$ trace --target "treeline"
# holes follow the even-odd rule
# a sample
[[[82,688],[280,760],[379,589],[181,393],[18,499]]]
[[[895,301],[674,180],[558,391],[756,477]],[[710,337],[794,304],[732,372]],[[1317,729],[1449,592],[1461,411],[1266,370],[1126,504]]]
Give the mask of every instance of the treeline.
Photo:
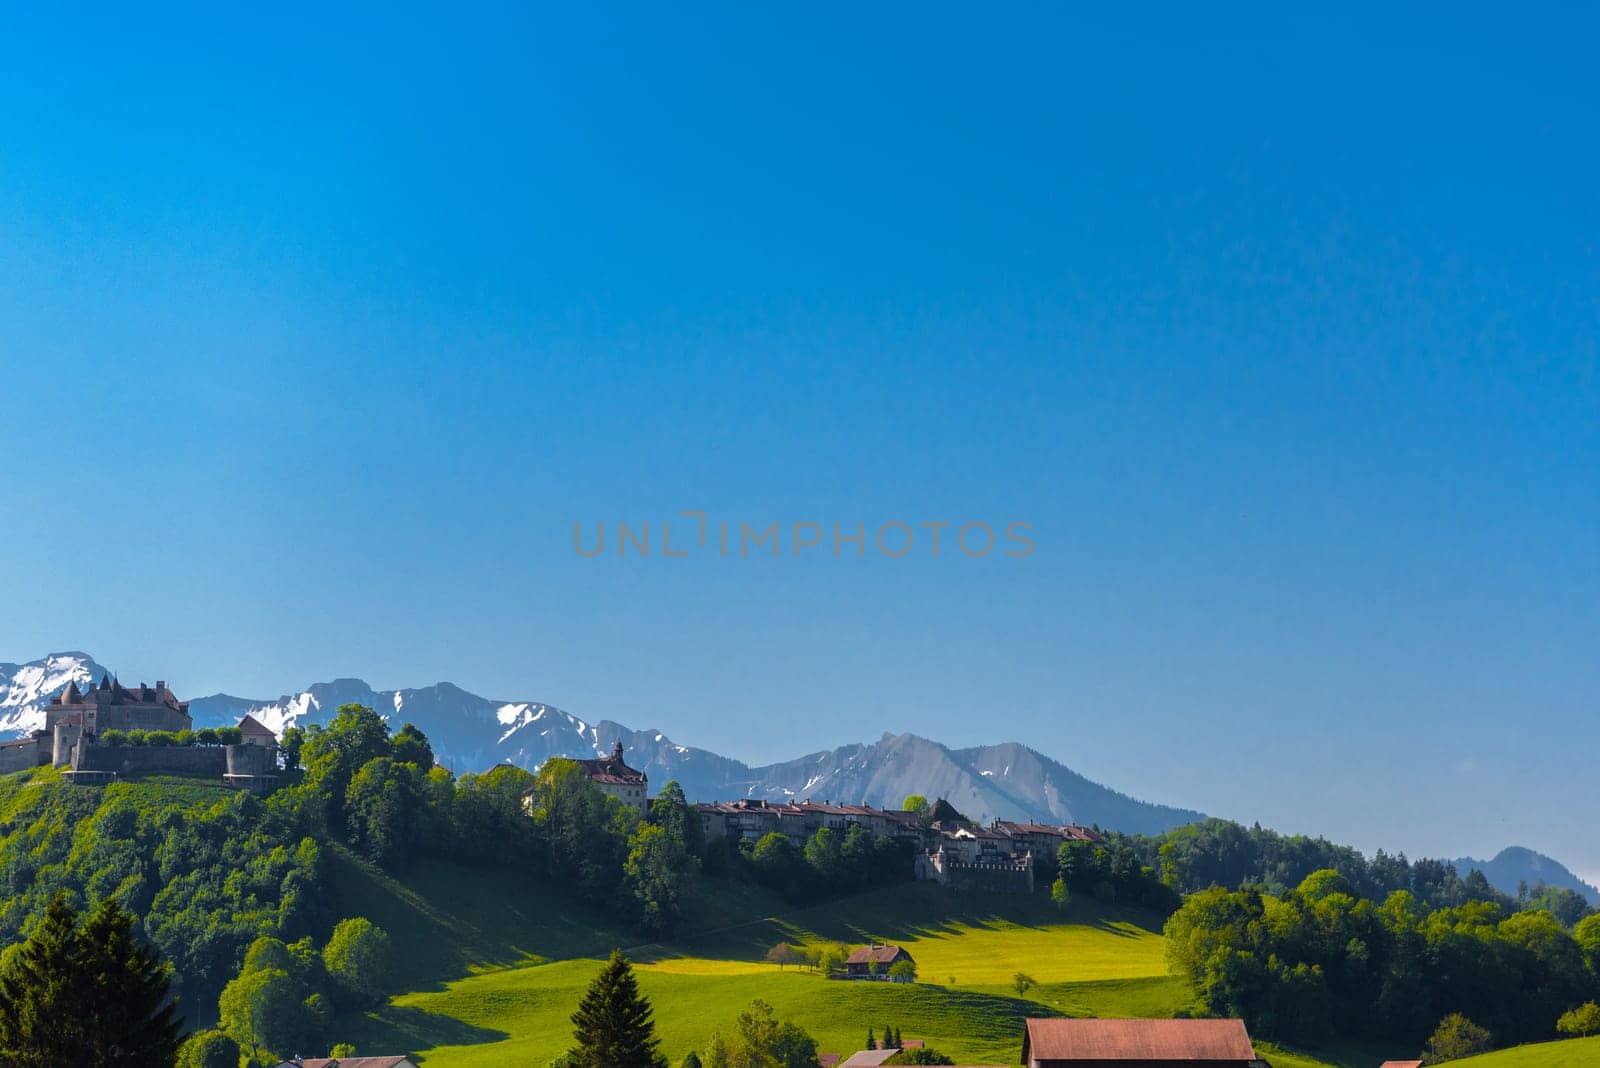
[[[1221,819],[1210,819],[1153,836],[1112,835],[1112,842],[1136,850],[1142,862],[1155,868],[1165,884],[1184,895],[1215,886],[1231,890],[1253,887],[1276,896],[1296,887],[1316,870],[1338,871],[1356,895],[1379,903],[1396,891],[1407,891],[1418,902],[1431,908],[1449,908],[1476,902],[1496,903],[1507,911],[1525,908],[1544,909],[1569,927],[1593,911],[1585,897],[1567,888],[1533,887],[1514,897],[1496,890],[1479,870],[1461,875],[1451,863],[1430,859],[1408,860],[1404,854],[1392,855],[1380,850],[1369,860],[1358,850],[1319,838],[1284,835],[1257,826],[1249,827]]]
[[[170,731],[133,729],[133,730],[109,729],[98,735],[98,744],[110,747],[132,746],[169,747],[236,745],[242,743],[242,731],[237,727],[186,729],[174,732]]]
[[[272,795],[297,816],[303,833],[336,839],[385,869],[403,871],[422,855],[486,864],[513,875],[539,876],[566,886],[585,899],[608,906],[649,934],[667,934],[681,915],[702,851],[699,817],[675,783],[667,783],[645,817],[596,789],[573,760],[551,759],[535,775],[508,765],[458,779],[435,763],[430,744],[422,732],[408,724],[395,734],[375,711],[358,705],[343,705],[327,725],[286,731],[283,748],[286,762],[302,771],[299,782]]]
[[[1148,909],[1162,916],[1170,915],[1181,903],[1181,896],[1162,880],[1156,869],[1144,862],[1137,850],[1124,840],[1112,839],[1102,843],[1071,841],[1062,844],[1054,857],[1044,857],[1042,866],[1036,859],[1036,875],[1053,876],[1050,890],[1053,901],[1064,909],[1075,895],[1091,897],[1103,904],[1120,904]]]
[[[1433,908],[1409,889],[1395,889],[1379,903],[1362,896],[1350,879],[1332,869],[1312,872],[1295,888],[1278,894],[1215,887],[1192,894],[1166,924],[1168,958],[1175,971],[1187,976],[1208,1013],[1244,1017],[1252,1031],[1265,1037],[1314,1045],[1331,1037],[1362,1037],[1418,1045],[1448,1016],[1451,1032],[1485,1028],[1496,1046],[1556,1037],[1558,1019],[1600,995],[1600,916],[1588,916],[1570,930],[1546,910],[1511,911],[1500,901],[1476,900]]]
[[[755,842],[720,843],[713,848],[713,867],[722,872],[732,865],[750,874],[756,881],[795,902],[809,902],[909,881],[914,877],[914,846],[904,840],[876,835],[860,824],[853,824],[843,833],[825,826],[812,834],[803,847],[797,847],[788,837],[773,831]]]

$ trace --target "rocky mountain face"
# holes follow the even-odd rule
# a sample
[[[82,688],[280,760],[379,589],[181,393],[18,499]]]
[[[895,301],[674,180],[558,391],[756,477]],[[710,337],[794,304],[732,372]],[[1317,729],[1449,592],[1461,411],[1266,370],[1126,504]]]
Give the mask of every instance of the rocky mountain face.
[[[24,664],[0,663],[0,740],[20,737],[44,726],[44,706],[70,682],[76,682],[80,689],[98,682],[109,671],[80,651],[53,654]]]

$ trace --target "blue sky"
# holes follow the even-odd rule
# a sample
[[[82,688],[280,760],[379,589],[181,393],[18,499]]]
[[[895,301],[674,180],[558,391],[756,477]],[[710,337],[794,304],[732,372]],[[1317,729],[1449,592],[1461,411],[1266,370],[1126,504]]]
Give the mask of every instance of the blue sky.
[[[1049,6],[561,11],[384,7],[359,11],[25,11],[0,45],[0,268],[1,659],[75,647],[184,691],[270,696],[341,674],[395,687],[450,679],[489,696],[540,699],[758,761],[907,729],[959,745],[1017,738],[1133,794],[1363,845],[1447,855],[1528,843],[1600,876],[1592,755],[1600,726],[1600,289],[1592,13],[1459,8],[1321,16],[1163,9],[1124,23]],[[578,558],[571,525],[670,520],[689,508],[735,523],[1029,522],[1033,555]]]

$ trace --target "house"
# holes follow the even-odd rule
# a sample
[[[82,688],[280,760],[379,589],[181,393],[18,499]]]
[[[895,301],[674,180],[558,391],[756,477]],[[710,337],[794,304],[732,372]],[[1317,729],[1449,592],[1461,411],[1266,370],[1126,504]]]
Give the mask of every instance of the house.
[[[251,715],[247,714],[238,724],[243,744],[270,747],[276,748],[277,740],[275,734]]]
[[[604,793],[620,800],[625,805],[643,813],[647,811],[647,777],[644,772],[630,767],[624,761],[622,741],[618,739],[609,757],[576,761],[582,772]]]
[[[417,1064],[406,1055],[389,1055],[387,1056],[351,1056],[336,1058],[296,1058],[291,1061],[282,1061],[273,1068],[418,1068]]]
[[[1027,1019],[1021,1061],[1030,1068],[1271,1068],[1257,1056],[1241,1019]]]
[[[890,980],[889,971],[897,963],[903,960],[914,964],[913,957],[901,947],[884,944],[876,944],[858,948],[846,960],[846,979],[867,979]]]

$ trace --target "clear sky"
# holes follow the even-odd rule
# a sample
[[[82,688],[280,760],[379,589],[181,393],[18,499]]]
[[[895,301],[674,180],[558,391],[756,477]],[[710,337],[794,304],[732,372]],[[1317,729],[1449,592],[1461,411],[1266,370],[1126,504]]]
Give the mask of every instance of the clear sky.
[[[0,660],[78,647],[133,676],[168,678],[182,692],[271,696],[344,674],[387,688],[451,680],[492,697],[539,699],[759,762],[907,729],[956,745],[1019,739],[1135,795],[1362,845],[1446,855],[1527,843],[1600,876],[1600,775],[1600,173],[1593,12],[1461,7],[1320,17],[1162,7],[1121,23],[1040,6],[735,5],[689,11],[384,6],[367,9],[13,11],[0,50]],[[579,557],[572,524],[661,522],[693,508],[736,524],[1031,523],[1032,555],[932,553],[780,556]]]

